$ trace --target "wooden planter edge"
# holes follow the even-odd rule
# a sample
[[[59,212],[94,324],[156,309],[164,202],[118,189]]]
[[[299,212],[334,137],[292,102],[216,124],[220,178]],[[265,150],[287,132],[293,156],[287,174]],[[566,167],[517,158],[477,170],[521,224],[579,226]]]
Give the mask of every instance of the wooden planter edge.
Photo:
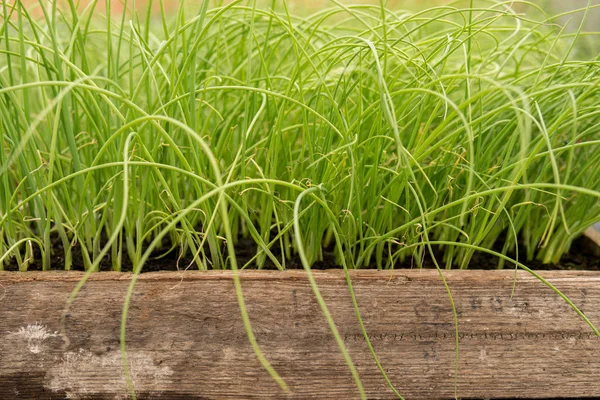
[[[437,270],[406,270],[384,271],[363,270],[350,272],[359,307],[373,347],[396,389],[407,398],[453,398],[455,385],[460,398],[555,397],[599,397],[600,340],[562,299],[527,272],[513,270],[493,271],[443,271],[453,296],[459,319],[459,347],[458,378],[455,383],[455,338],[452,310]],[[356,386],[316,302],[304,271],[248,271],[239,272],[254,333],[265,355],[290,387],[290,393],[283,393],[255,359],[241,322],[231,271],[145,273],[138,277],[127,324],[127,352],[138,398],[357,398]],[[131,273],[93,273],[70,309],[66,321],[68,347],[58,333],[66,300],[83,274],[78,272],[0,272],[0,335],[0,399],[127,398],[127,385],[123,374],[119,344],[121,310]],[[316,281],[357,368],[368,398],[395,398],[375,364],[356,319],[342,270],[314,271]],[[600,273],[587,271],[542,271],[538,273],[567,295],[597,327],[600,323]]]

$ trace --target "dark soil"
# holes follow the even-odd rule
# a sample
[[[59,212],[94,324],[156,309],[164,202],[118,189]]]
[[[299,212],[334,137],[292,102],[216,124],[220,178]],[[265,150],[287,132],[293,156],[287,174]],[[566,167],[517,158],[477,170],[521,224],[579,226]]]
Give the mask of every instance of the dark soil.
[[[525,261],[521,258],[522,262],[530,268],[536,270],[585,270],[600,271],[600,248],[589,238],[582,236],[574,241],[569,252],[563,256],[558,264],[544,264],[536,259]],[[174,271],[187,268],[193,269],[196,265],[192,263],[192,254],[180,258],[177,250],[165,253],[171,247],[167,242],[162,249],[153,252],[150,258],[143,268],[143,272],[162,271]],[[256,253],[257,246],[252,239],[240,238],[236,244],[236,254],[238,265],[242,266],[249,262]],[[476,252],[472,258],[469,268],[489,270],[498,268],[499,258],[487,253]],[[323,250],[323,260],[315,263],[311,268],[317,270],[340,268],[331,247]],[[52,241],[54,245],[51,270],[64,270],[64,253],[62,244],[56,236]],[[82,254],[79,247],[73,247],[72,252],[72,270],[83,271],[84,267]],[[41,271],[42,267],[40,252],[34,248],[34,260],[28,265],[28,271]],[[287,269],[303,269],[300,258],[296,255],[284,262]],[[415,259],[408,257],[403,261],[394,265],[394,269],[408,269],[416,267]],[[100,262],[99,271],[111,271],[113,265],[109,254]],[[429,253],[426,252],[421,261],[423,268],[436,268]],[[132,264],[127,256],[123,254],[121,267],[124,272],[132,272]],[[7,271],[19,271],[16,260],[12,259],[3,267]],[[276,268],[274,263],[268,257],[263,269],[271,270]],[[438,261],[444,260],[442,251],[434,246],[434,252]],[[276,247],[271,250],[277,258],[281,259],[281,251]],[[494,247],[494,251],[501,252],[503,244],[500,240]],[[505,262],[505,268],[512,268],[512,264]],[[375,269],[377,265],[373,263],[368,267]],[[525,249],[521,249],[519,254],[525,254]],[[226,250],[222,249],[225,255]]]

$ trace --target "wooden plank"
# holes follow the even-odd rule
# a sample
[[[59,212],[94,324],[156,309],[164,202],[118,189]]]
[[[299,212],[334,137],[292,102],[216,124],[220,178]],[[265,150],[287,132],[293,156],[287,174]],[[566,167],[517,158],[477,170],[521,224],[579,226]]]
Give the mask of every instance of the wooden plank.
[[[139,278],[132,301],[127,333],[127,347],[138,398],[193,399],[232,398],[358,398],[356,387],[320,311],[303,272],[245,271],[240,275],[256,337],[269,360],[289,385],[292,394],[284,394],[259,365],[250,347],[241,322],[230,272],[146,273]],[[530,275],[519,272],[514,296],[510,298],[515,271],[445,271],[459,314],[459,359],[458,394],[461,398],[552,397],[600,396],[600,340],[560,298]],[[60,317],[67,298],[82,274],[69,272],[23,273],[0,273],[0,399],[103,399],[128,398],[119,354],[119,330],[121,310],[130,274],[98,273],[84,287],[67,317],[68,346],[58,334]],[[409,399],[454,398],[454,331],[451,308],[437,271],[426,270],[392,271],[353,271],[352,278],[364,320],[379,359],[398,390]],[[360,374],[369,399],[394,398],[371,358],[357,323],[342,271],[314,272],[322,292]],[[600,325],[600,272],[555,271],[541,273],[576,303],[596,325]]]

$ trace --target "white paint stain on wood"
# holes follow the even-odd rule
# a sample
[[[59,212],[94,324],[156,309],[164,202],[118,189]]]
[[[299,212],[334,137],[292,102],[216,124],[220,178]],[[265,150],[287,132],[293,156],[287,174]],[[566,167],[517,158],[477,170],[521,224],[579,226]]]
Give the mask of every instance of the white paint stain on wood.
[[[11,333],[25,342],[29,351],[34,354],[38,354],[42,352],[44,348],[43,342],[50,337],[54,337],[58,336],[57,332],[53,332],[49,331],[47,327],[38,323],[30,324],[24,327],[20,327],[18,331]]]
[[[120,351],[111,351],[105,354],[98,355],[81,348],[78,352],[69,352],[65,353],[55,369],[48,370],[46,378],[47,388],[55,392],[65,392],[70,400],[82,399],[99,392],[114,396],[114,399],[127,399],[129,395],[126,376],[123,371],[122,356]],[[156,365],[150,353],[146,352],[128,352],[129,369],[136,392],[155,392],[157,397],[161,394],[156,389],[167,387],[171,382],[170,376],[174,374],[172,369],[166,366]]]

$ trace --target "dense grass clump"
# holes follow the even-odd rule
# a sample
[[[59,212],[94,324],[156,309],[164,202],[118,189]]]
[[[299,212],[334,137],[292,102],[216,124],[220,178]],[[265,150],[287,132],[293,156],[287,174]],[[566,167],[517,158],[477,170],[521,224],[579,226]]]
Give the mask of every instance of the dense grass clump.
[[[477,2],[435,7],[418,13],[367,5],[346,6],[333,1],[331,7],[307,16],[292,16],[280,1],[264,7],[238,0],[214,7],[204,3],[173,12],[110,14],[111,4],[92,2],[84,8],[45,2],[32,7],[2,2],[0,38],[0,266],[15,261],[23,271],[34,261],[49,269],[58,257],[69,270],[75,248],[88,270],[94,270],[104,258],[118,271],[126,259],[139,272],[151,254],[174,252],[200,269],[235,267],[235,242],[248,237],[257,244],[256,254],[246,265],[261,268],[268,262],[283,270],[288,260],[298,254],[306,267],[323,258],[324,249],[331,249],[339,266],[391,268],[397,261],[413,258],[416,264],[435,244],[444,256],[435,260],[441,267],[467,267],[474,251],[500,245],[503,253],[555,263],[578,234],[600,219],[600,60],[579,43],[585,34],[577,30],[567,32],[528,3]],[[514,254],[517,243],[522,243],[527,254]]]

